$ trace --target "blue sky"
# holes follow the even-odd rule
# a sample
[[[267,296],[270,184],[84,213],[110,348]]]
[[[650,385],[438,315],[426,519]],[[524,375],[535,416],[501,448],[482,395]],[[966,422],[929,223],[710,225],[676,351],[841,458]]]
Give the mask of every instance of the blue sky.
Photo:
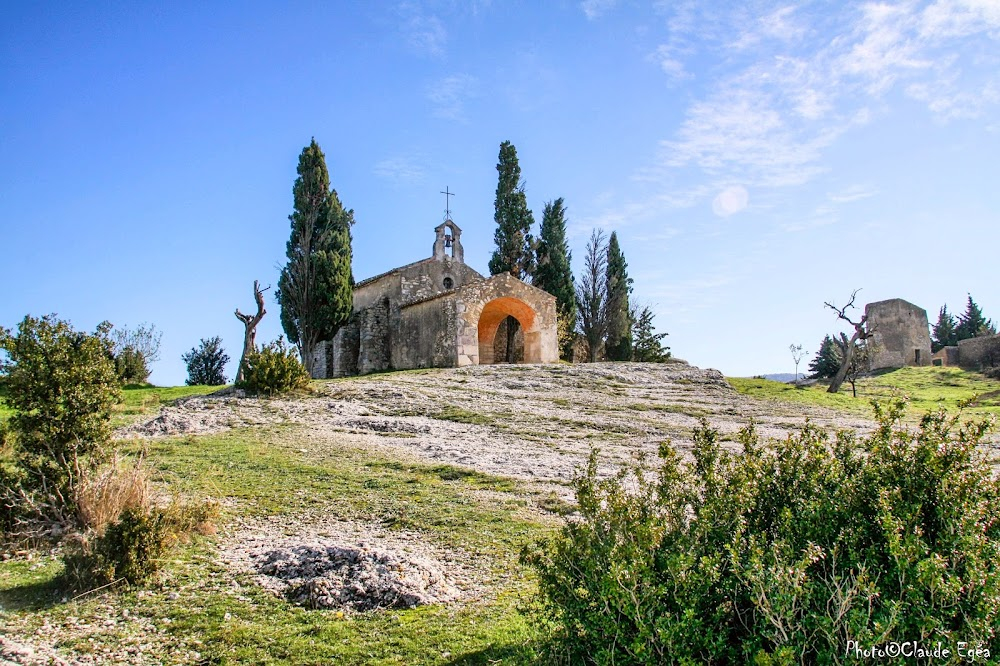
[[[968,291],[995,321],[1000,315],[996,264],[1000,138],[1000,4],[995,0],[936,0],[871,3],[818,2],[426,2],[392,3],[6,3],[0,35],[0,325],[12,327],[26,314],[55,313],[88,330],[104,319],[127,327],[150,321],[163,331],[162,356],[150,379],[161,385],[182,384],[186,373],[179,356],[203,338],[221,334],[230,356],[238,360],[243,330],[232,311],[253,308],[252,280],[274,285],[284,256],[297,155],[313,136],[325,151],[333,185],[354,215],[354,271],[358,280],[429,255],[448,185],[469,264],[484,273],[492,247],[496,157],[503,139],[514,142],[537,222],[545,201],[565,197],[576,271],[592,227],[617,230],[639,301],[651,304],[676,356],[733,375],[793,371],[788,345],[801,342],[813,354],[824,334],[841,329],[823,301],[842,303],[859,287],[859,303],[901,297],[924,307],[933,321],[941,304],[961,312]],[[257,340],[271,340],[282,332],[272,288]]]

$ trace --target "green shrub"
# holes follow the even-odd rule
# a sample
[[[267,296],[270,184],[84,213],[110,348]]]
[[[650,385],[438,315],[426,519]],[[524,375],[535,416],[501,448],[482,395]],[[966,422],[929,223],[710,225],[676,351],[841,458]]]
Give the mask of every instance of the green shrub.
[[[138,385],[145,384],[150,374],[146,360],[143,355],[132,347],[127,347],[118,352],[114,357],[114,361],[115,371],[121,382],[126,385]]]
[[[34,513],[67,523],[74,523],[76,487],[86,469],[100,462],[106,456],[111,432],[110,410],[120,399],[119,383],[111,359],[110,324],[102,323],[93,335],[74,331],[68,323],[50,315],[42,318],[24,317],[16,334],[0,327],[0,350],[6,352],[8,360],[0,364],[0,371],[6,374],[6,402],[15,411],[9,421],[14,463],[19,468],[18,485],[13,487],[6,480],[0,487],[0,499],[8,501],[15,497],[23,513]]]
[[[221,385],[225,384],[224,368],[230,359],[222,347],[220,337],[217,336],[209,339],[201,339],[199,346],[182,355],[182,361],[186,364],[188,375],[185,383],[190,386],[199,385]]]
[[[252,352],[247,356],[244,380],[238,385],[251,394],[268,396],[306,388],[310,378],[308,373],[299,360],[295,349],[286,345],[280,336],[276,341],[265,345],[261,350]]]
[[[695,432],[694,462],[686,465],[670,445],[660,446],[660,468],[654,473],[644,461],[605,480],[598,479],[596,452],[575,482],[580,516],[566,525],[559,537],[526,549],[522,559],[537,569],[544,608],[560,629],[560,652],[572,663],[838,663],[845,660],[849,639],[865,649],[892,641],[916,641],[932,646],[939,640],[953,652],[960,641],[989,648],[1000,623],[1000,486],[977,449],[989,423],[960,424],[942,412],[925,416],[917,433],[901,426],[903,402],[875,405],[878,429],[859,444],[850,433],[840,432],[834,441],[811,424],[785,441],[762,444],[752,423],[740,433],[741,452],[722,450],[717,433],[704,422]]]
[[[166,553],[178,542],[186,542],[193,531],[204,535],[216,533],[215,522],[219,515],[219,505],[213,502],[189,503],[176,501],[165,507],[127,506],[115,520],[100,529],[90,530],[67,545],[64,556],[66,582],[71,589],[88,590],[115,583],[141,584],[155,577],[160,570]]]
[[[68,581],[74,589],[92,589],[120,581],[136,584],[144,582],[159,571],[162,557],[170,546],[171,535],[166,515],[162,510],[155,509],[151,511],[131,507],[124,510],[116,522],[110,523],[102,534],[93,533],[80,538],[73,547],[68,547],[64,559]]]

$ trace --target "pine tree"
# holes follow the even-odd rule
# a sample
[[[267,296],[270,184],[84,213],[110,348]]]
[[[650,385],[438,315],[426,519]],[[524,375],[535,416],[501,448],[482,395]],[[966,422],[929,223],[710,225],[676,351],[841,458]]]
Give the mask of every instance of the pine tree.
[[[649,306],[645,306],[642,311],[632,315],[632,337],[633,341],[632,354],[632,360],[638,362],[645,362],[662,363],[669,359],[671,355],[669,348],[663,345],[662,340],[669,334],[665,333],[655,333],[653,322],[654,314]]]
[[[589,362],[595,362],[599,359],[606,329],[606,270],[608,254],[603,232],[599,229],[594,229],[587,246],[587,253],[584,260],[584,271],[576,288],[576,297],[578,308],[580,329],[587,342]]]
[[[534,222],[533,215],[527,205],[516,149],[510,141],[505,141],[501,144],[497,168],[499,175],[495,203],[495,219],[497,226],[495,233],[496,248],[489,262],[490,275],[495,275],[508,272],[516,278],[524,280],[532,275],[534,268],[534,242],[530,232]]]
[[[968,297],[966,312],[959,316],[957,325],[955,329],[957,341],[985,335],[991,335],[996,334],[996,330],[991,321],[984,317],[980,308],[973,300],[970,294]]]
[[[606,356],[609,361],[631,361],[632,353],[631,320],[629,310],[629,297],[632,290],[632,279],[628,277],[626,261],[619,245],[616,233],[612,232],[608,244],[608,254],[606,270],[607,318]]]
[[[199,346],[182,355],[182,359],[185,363],[188,371],[187,385],[220,385],[225,384],[224,368],[230,359],[222,347],[222,342],[219,336],[208,339],[201,339]]]
[[[545,204],[538,243],[536,250],[536,267],[532,282],[534,286],[542,289],[555,296],[557,300],[558,315],[565,330],[572,331],[576,329],[576,304],[574,279],[571,268],[571,254],[566,239],[566,229],[564,200],[559,198],[554,201]],[[572,355],[572,336],[567,336],[560,353],[563,360],[570,360]]]
[[[832,337],[830,335],[826,335],[821,343],[820,348],[815,357],[808,366],[812,377],[820,379],[833,377],[841,367],[841,357]]]
[[[353,289],[351,237],[351,227],[354,223],[353,210],[345,210],[330,182],[323,152],[314,139],[300,154],[296,180],[293,188],[294,211],[290,216],[291,234],[285,250],[288,262],[281,272],[276,296],[281,306],[281,324],[289,340],[298,345],[303,364],[311,373],[314,347],[322,340],[331,338],[350,316],[353,304]]]
[[[940,309],[938,319],[932,328],[932,352],[936,352],[947,346],[952,346],[956,345],[958,341],[956,327],[956,322],[954,316],[947,311],[946,305]]]

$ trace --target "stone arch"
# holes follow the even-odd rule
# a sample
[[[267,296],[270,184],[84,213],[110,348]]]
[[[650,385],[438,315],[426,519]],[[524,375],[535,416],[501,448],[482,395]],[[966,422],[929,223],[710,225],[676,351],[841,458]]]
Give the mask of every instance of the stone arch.
[[[527,303],[517,298],[505,296],[493,299],[483,306],[478,322],[479,364],[492,364],[494,360],[494,338],[502,322],[509,316],[517,320],[521,327],[524,337],[524,363],[542,363],[541,336],[538,313]]]

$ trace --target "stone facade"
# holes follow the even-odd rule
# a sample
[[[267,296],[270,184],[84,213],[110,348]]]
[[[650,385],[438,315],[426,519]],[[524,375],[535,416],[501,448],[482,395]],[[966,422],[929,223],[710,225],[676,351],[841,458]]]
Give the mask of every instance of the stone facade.
[[[498,327],[510,315],[520,323],[518,342],[523,346],[518,356],[528,363],[556,362],[558,357],[555,297],[506,274],[486,278],[465,264],[460,229],[453,221],[448,220],[436,228],[432,256],[363,281],[354,286],[354,315],[333,339],[319,344],[314,356],[313,373],[314,378],[328,378],[383,371],[433,367],[452,367],[494,362],[494,346]]]
[[[875,345],[875,352],[872,359],[871,369],[896,368],[907,366],[922,366],[931,364],[931,343],[927,315],[925,310],[902,299],[891,299],[866,305],[865,310],[869,330],[874,330],[873,341]]]
[[[1000,366],[1000,335],[991,335],[971,338],[959,341],[957,346],[958,352],[957,364],[963,368],[978,371],[987,368]]]

